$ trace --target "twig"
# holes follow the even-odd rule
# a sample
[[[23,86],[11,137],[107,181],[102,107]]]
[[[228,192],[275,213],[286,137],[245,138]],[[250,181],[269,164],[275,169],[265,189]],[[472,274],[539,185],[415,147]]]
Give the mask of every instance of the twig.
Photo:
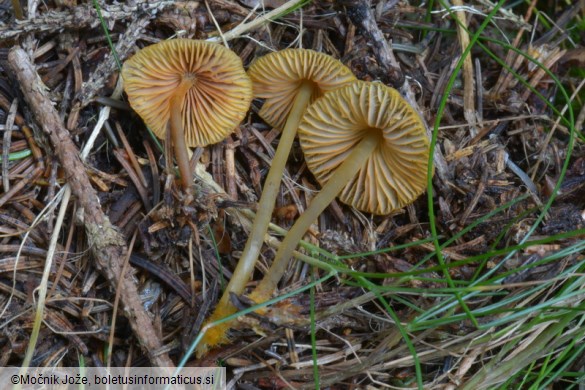
[[[347,13],[352,22],[356,25],[361,27],[372,42],[375,54],[380,66],[395,71],[400,69],[400,67],[390,45],[386,39],[383,33],[378,27],[373,13],[371,7],[371,0],[365,0],[367,1],[355,2],[346,2],[349,3],[353,3],[347,5]]]
[[[93,28],[98,26],[100,22],[96,11],[91,4],[83,4],[66,11],[49,11],[38,17],[29,20],[21,21],[16,21],[6,25],[0,26],[0,40],[14,38],[22,34],[40,32],[56,32],[65,29],[75,29],[77,30],[89,27]],[[175,4],[175,1],[134,1],[135,5],[114,4],[110,5],[103,4],[101,11],[103,18],[108,22],[135,17],[137,12],[155,13],[167,7]]]
[[[86,83],[85,82],[78,96],[82,108],[90,104],[117,68],[116,56],[112,53],[108,53],[104,60],[98,64]],[[120,61],[122,61],[128,57],[138,38],[150,21],[154,16],[150,14],[146,16],[138,17],[127,26],[125,34],[121,34],[116,46],[115,50]]]
[[[123,279],[119,279],[118,284],[115,290],[116,292],[113,306],[112,315],[109,338],[108,339],[108,346],[106,354],[106,367],[109,368],[111,367],[111,358],[113,350],[114,342],[114,338],[116,326],[116,320],[119,303],[121,296],[120,292],[122,289],[122,285]],[[129,262],[129,252],[131,252],[133,248],[138,231],[136,230],[133,235],[130,242],[129,247],[129,251],[127,251],[123,260],[122,269],[122,273],[125,274],[127,273]]]
[[[113,152],[114,155],[118,161],[126,171],[130,179],[133,183],[141,199],[146,211],[150,211],[152,207],[148,195],[147,186],[143,185],[137,173],[133,168],[126,158],[128,156],[129,158],[128,152],[122,149],[114,149]]]
[[[508,91],[510,83],[514,77],[513,73],[505,69],[503,69],[499,76],[492,94],[494,97],[498,97],[504,91]],[[518,54],[514,50],[509,50],[506,56],[505,63],[512,69],[518,69],[524,58],[524,57]],[[527,29],[524,24],[518,31],[511,47],[518,48],[521,41],[522,36]],[[525,25],[527,26],[536,5],[536,0],[531,0],[524,18]]]
[[[237,2],[230,0],[211,0],[209,5],[213,8],[218,8],[226,11],[232,15],[236,15],[244,17],[248,17],[250,13],[250,10],[245,8]],[[244,4],[246,2],[241,2]]]
[[[5,193],[10,190],[9,173],[9,163],[8,165],[10,150],[10,146],[12,133],[12,129],[15,120],[17,108],[17,100],[15,99],[11,105],[5,125],[5,130],[3,139],[2,150],[2,181],[3,189]]]
[[[483,81],[481,65],[480,59],[476,57],[474,61],[476,78],[475,76],[477,85],[476,88],[476,97],[477,115],[477,119],[481,128],[483,125],[483,94],[484,96],[483,87]],[[477,133],[476,135],[473,137],[477,137]]]
[[[536,197],[538,197],[538,191],[535,184],[527,174],[511,160],[509,154],[504,151],[504,157],[506,165],[514,174],[516,174],[532,194]]]
[[[115,122],[115,126],[119,137],[122,142],[123,146],[126,151],[131,164],[140,182],[144,188],[148,188],[148,182],[144,176],[138,160],[133,152],[133,150],[119,122]],[[147,208],[148,212],[151,208]]]
[[[560,127],[560,123],[570,105],[579,94],[581,90],[585,87],[585,78],[579,84],[570,96],[569,100],[562,109],[559,116],[558,116],[541,145],[540,150],[537,161],[531,169],[532,173],[531,179],[534,180],[538,172],[538,168],[541,163],[544,159],[545,154],[552,138],[555,133],[557,128]],[[579,130],[580,126],[575,126],[575,129]],[[577,119],[577,125],[579,121],[579,116]],[[581,120],[581,124],[583,123]]]
[[[226,141],[227,144],[225,150],[225,158],[226,180],[226,186],[227,192],[231,199],[237,199],[236,175],[235,160],[235,146],[232,138],[228,137]]]
[[[22,177],[18,180],[16,184],[14,185],[0,197],[0,207],[1,207],[8,202],[28,184],[35,181],[43,172],[43,168],[37,164],[34,168],[29,169],[23,173]]]
[[[66,174],[72,193],[77,199],[83,211],[84,223],[91,250],[95,260],[95,266],[109,282],[111,287],[115,288],[121,279],[120,295],[126,317],[145,352],[153,364],[162,367],[173,367],[173,363],[166,353],[156,354],[162,345],[153,326],[152,322],[142,306],[136,286],[131,278],[122,274],[123,260],[128,250],[124,239],[111,223],[101,208],[96,191],[92,187],[79,155],[79,151],[71,139],[49,98],[46,91],[27,54],[19,47],[15,47],[9,51],[8,59],[9,65],[21,86],[22,91],[36,119],[50,139],[56,154]]]
[[[461,361],[456,372],[451,375],[450,383],[445,386],[444,390],[455,390],[460,383],[463,382],[465,376],[472,367],[476,361],[478,356],[485,351],[481,348],[476,348],[468,353]]]
[[[397,61],[393,53],[390,45],[387,41],[383,33],[378,26],[371,8],[371,0],[359,2],[347,1],[348,15],[354,24],[362,28],[368,39],[372,41],[374,53],[380,66],[387,70],[390,75],[400,69],[400,65]],[[441,179],[444,184],[450,176],[445,159],[441,152],[440,148],[435,148],[433,159],[437,174]],[[423,111],[419,108],[418,104],[406,77],[400,88],[400,91],[407,101],[419,114],[423,118]],[[423,120],[430,140],[432,135],[425,120]]]

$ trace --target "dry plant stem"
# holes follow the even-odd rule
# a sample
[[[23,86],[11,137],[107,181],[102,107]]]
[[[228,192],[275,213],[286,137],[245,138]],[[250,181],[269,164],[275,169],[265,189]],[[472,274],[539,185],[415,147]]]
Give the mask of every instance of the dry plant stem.
[[[109,282],[112,288],[116,288],[118,282],[122,278],[120,293],[125,315],[145,352],[153,364],[162,367],[173,367],[173,363],[166,353],[156,353],[163,346],[154,328],[151,320],[143,308],[136,286],[130,276],[122,273],[123,261],[128,250],[124,239],[111,223],[101,208],[96,191],[92,187],[77,149],[48,96],[45,87],[35,70],[27,54],[19,46],[11,49],[8,58],[9,64],[21,87],[24,95],[37,121],[50,139],[59,160],[71,187],[71,191],[84,211],[84,223],[91,250],[95,260],[95,266]]]
[[[459,385],[458,388],[464,390],[469,390],[495,388],[507,379],[511,377],[519,371],[546,355],[552,349],[551,345],[558,339],[572,320],[580,314],[578,310],[569,311],[557,319],[541,326],[546,327],[541,331],[538,326],[531,333],[538,332],[540,333],[533,338],[532,342],[519,344],[515,350],[518,351],[512,359],[506,356],[498,356],[482,366],[467,382]]]
[[[238,25],[233,29],[223,34],[219,37],[214,37],[207,40],[211,42],[215,42],[228,41],[240,37],[249,31],[250,31],[271,21],[271,20],[288,11],[303,1],[304,0],[290,0],[281,6],[259,17],[248,23]]]
[[[464,116],[470,126],[471,137],[477,134],[475,109],[474,74],[472,59],[469,53],[464,60],[463,67],[464,91]],[[465,51],[469,45],[469,36],[466,29],[468,25],[465,12],[461,10],[455,11],[455,15],[459,22],[457,25],[457,30],[461,53]],[[461,0],[453,0],[453,5],[459,7],[465,6]]]
[[[110,330],[110,333],[108,339],[108,346],[106,354],[106,367],[111,367],[111,358],[114,347],[114,338],[116,326],[116,320],[118,308],[119,306],[120,294],[116,294],[114,301],[113,308]],[[127,272],[127,268],[129,263],[129,254],[127,253],[122,266],[123,273]],[[134,245],[137,234],[137,229],[133,235],[129,247],[129,251],[131,251]],[[118,287],[115,291],[119,291],[120,284],[121,280],[120,279]]]
[[[37,301],[33,327],[25,356],[21,365],[22,369],[28,367],[33,358],[36,347],[45,309],[45,303],[47,295],[48,280],[51,273],[51,267],[58,242],[59,234],[65,215],[71,194],[69,185],[65,189],[54,230],[50,242],[45,262],[45,266],[43,272],[41,282],[38,288],[38,303]]]
[[[185,141],[183,125],[181,119],[181,107],[188,89],[193,85],[193,80],[185,77],[181,82],[175,95],[171,102],[170,109],[171,110],[170,123],[171,138],[181,178],[182,187],[185,191],[191,186],[192,180],[192,176],[189,161],[189,157]]]
[[[230,301],[230,293],[241,294],[251,277],[268,229],[287,159],[302,115],[309,103],[313,88],[310,82],[303,82],[296,97],[281,136],[270,170],[266,179],[253,226],[241,257],[231,278],[216,308],[207,322],[213,322],[235,313],[236,309]],[[215,332],[224,333],[228,330],[228,323],[223,323],[208,332],[202,342],[204,344],[214,345],[218,336]],[[220,342],[224,341],[222,336]]]
[[[286,269],[287,263],[296,247],[311,224],[339,193],[347,183],[349,178],[353,177],[357,173],[378,144],[380,135],[375,131],[371,131],[354,149],[343,163],[336,170],[318,195],[314,198],[309,206],[296,222],[286,235],[281,245],[269,270],[260,283],[249,297],[258,303],[262,303],[270,298]]]
[[[503,69],[499,76],[492,94],[495,96],[499,96],[504,91],[508,90],[509,84],[512,80],[514,76],[513,73],[506,71],[508,70]],[[513,69],[519,68],[513,64],[516,62],[524,58],[512,50],[509,50],[505,60],[505,63]],[[519,47],[522,37],[526,31],[526,29],[523,25],[518,31],[514,40],[511,46],[517,48]],[[529,26],[528,22],[532,16],[533,11],[536,4],[536,0],[532,0],[524,17],[524,22]]]

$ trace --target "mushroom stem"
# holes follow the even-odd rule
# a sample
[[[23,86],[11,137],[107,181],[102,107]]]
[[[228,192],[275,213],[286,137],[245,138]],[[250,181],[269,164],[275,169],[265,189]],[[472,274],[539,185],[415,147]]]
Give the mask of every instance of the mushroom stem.
[[[301,85],[300,89],[296,96],[291,110],[284,128],[267,177],[263,189],[256,216],[247,242],[233,274],[214,312],[207,322],[213,322],[236,312],[235,308],[230,301],[230,293],[241,294],[251,277],[264,240],[271,218],[286,162],[300,121],[314,91],[312,82],[305,81]]]
[[[337,168],[318,195],[312,200],[309,206],[288,232],[280,245],[277,253],[269,270],[250,296],[256,303],[261,303],[269,299],[276,288],[278,283],[285,272],[288,260],[313,221],[319,216],[344,187],[348,183],[348,178],[352,178],[358,172],[379,143],[381,135],[376,131],[370,131],[352,151],[342,164]]]
[[[180,175],[183,189],[186,190],[191,186],[192,178],[187,148],[185,142],[185,138],[183,124],[181,118],[181,110],[186,94],[193,84],[194,79],[188,78],[184,78],[178,87],[178,91],[171,100],[170,105],[170,126],[171,138]]]

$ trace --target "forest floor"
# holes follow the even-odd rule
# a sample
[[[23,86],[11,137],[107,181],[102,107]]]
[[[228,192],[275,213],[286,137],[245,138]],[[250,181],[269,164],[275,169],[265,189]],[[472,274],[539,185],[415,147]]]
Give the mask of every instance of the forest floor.
[[[426,388],[430,389],[531,388],[582,388],[585,384],[585,18],[585,1],[451,2],[284,0],[128,1],[47,0],[22,9],[0,0],[0,142],[2,146],[0,208],[0,366],[227,366],[228,385],[243,388]],[[196,196],[191,201],[165,167],[164,142],[156,139],[128,104],[120,76],[121,64],[142,48],[175,37],[211,40],[228,45],[248,67],[257,57],[294,46],[330,54],[351,69],[359,80],[380,82],[398,90],[419,114],[427,127],[431,154],[427,192],[411,204],[386,216],[372,216],[335,201],[315,221],[283,278],[270,312],[240,314],[229,333],[230,341],[199,358],[192,352],[200,341],[204,322],[215,306],[242,253],[280,134],[257,115],[263,102],[256,98],[241,125],[223,142],[193,150]],[[283,236],[321,187],[306,166],[300,145],[296,141],[287,163],[267,240],[248,288],[252,289],[267,271]],[[240,311],[247,306],[242,295]]]

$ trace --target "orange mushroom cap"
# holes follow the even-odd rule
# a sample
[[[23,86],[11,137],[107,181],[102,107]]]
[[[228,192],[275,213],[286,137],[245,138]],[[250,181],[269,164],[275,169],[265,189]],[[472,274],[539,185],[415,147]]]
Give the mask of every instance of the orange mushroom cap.
[[[318,99],[308,108],[299,127],[299,139],[304,152],[307,165],[322,186],[349,154],[354,146],[358,144],[365,134],[374,131],[380,133],[380,141],[366,162],[354,177],[348,178],[348,183],[338,196],[341,201],[363,211],[383,215],[413,202],[426,189],[429,148],[429,142],[424,125],[416,112],[400,95],[397,91],[380,83],[369,83],[360,81],[328,93]]]
[[[184,89],[179,87],[184,80],[189,80],[193,83],[188,89],[181,104],[181,117],[185,134],[185,142],[188,147],[203,146],[221,141],[240,123],[248,110],[252,97],[251,82],[244,69],[241,60],[235,53],[220,45],[204,41],[187,39],[173,39],[146,47],[125,62],[122,71],[126,91],[131,106],[159,138],[164,139],[167,131],[167,126],[170,116],[170,103],[175,93]]]
[[[248,72],[253,84],[254,97],[266,99],[259,114],[267,123],[274,127],[282,129],[286,121],[296,96],[303,82],[308,81],[313,83],[315,88],[311,98],[311,102],[318,97],[330,91],[357,80],[350,69],[334,58],[326,54],[307,49],[286,49],[281,51],[271,53],[257,59],[250,66]]]

